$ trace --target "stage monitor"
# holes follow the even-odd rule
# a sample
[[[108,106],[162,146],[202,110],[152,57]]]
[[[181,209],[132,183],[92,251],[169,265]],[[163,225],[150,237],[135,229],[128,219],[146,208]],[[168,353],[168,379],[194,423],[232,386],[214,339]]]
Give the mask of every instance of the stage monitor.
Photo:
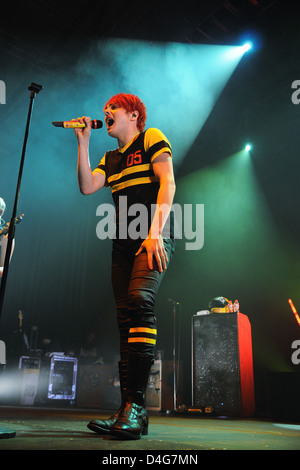
[[[77,359],[72,357],[58,356],[51,356],[50,373],[48,392],[48,399],[75,400],[76,394],[76,383],[77,377],[78,363]]]

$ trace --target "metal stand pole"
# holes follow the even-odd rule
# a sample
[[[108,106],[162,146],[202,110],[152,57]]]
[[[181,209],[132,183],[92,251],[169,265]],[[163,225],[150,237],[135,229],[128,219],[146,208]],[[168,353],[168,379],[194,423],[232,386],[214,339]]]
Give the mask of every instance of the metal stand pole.
[[[180,305],[178,304],[180,303],[172,299],[168,299],[173,305],[173,316],[174,320],[173,329],[173,407],[175,413],[177,410],[177,383],[176,362],[176,305]]]
[[[28,113],[23,146],[20,165],[16,192],[14,206],[9,228],[8,237],[8,241],[7,245],[4,265],[3,274],[1,282],[0,299],[0,319],[1,316],[8,273],[10,257],[11,250],[15,232],[15,221],[20,191],[23,169],[25,158],[26,149],[29,132],[30,123],[32,112],[35,94],[37,94],[42,90],[42,86],[32,82],[28,89],[31,93],[30,94],[30,101]],[[0,425],[0,438],[9,438],[15,436],[16,432],[2,427]]]
[[[173,345],[173,395],[173,403],[174,413],[177,409],[177,393],[176,374],[176,304],[177,303],[173,302],[173,308],[174,326]]]

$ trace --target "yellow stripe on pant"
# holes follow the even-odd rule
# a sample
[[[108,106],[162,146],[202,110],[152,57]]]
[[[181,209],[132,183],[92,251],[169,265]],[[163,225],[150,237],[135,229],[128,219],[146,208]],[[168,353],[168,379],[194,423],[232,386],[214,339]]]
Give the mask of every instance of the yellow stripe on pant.
[[[156,344],[156,339],[146,338],[138,337],[134,337],[136,338],[129,338],[128,341],[130,343],[137,343],[137,342],[141,343]]]
[[[144,327],[137,327],[135,328],[130,328],[129,332],[128,343],[145,343],[154,345],[156,344],[156,340],[157,330],[155,329]]]

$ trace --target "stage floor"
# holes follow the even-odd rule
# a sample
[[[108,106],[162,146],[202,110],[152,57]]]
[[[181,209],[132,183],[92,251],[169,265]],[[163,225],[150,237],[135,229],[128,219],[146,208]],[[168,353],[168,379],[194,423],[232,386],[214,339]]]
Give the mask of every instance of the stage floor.
[[[224,450],[300,450],[300,424],[259,419],[235,419],[192,416],[152,412],[150,416],[149,434],[136,441],[122,441],[110,436],[100,436],[88,430],[86,425],[91,419],[108,417],[109,413],[92,410],[36,408],[16,407],[0,407],[0,428],[4,437],[3,430],[7,430],[11,433],[15,431],[15,438],[0,438],[0,450],[100,450],[108,453],[118,451],[119,456],[121,451],[140,450],[149,451],[177,451]]]

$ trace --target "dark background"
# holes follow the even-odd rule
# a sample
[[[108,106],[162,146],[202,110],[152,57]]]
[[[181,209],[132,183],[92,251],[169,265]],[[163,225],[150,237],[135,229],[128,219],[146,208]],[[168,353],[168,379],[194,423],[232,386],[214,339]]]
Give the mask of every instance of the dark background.
[[[206,309],[212,297],[223,296],[232,300],[239,299],[241,311],[249,317],[252,327],[257,412],[264,412],[266,405],[264,378],[268,371],[300,371],[291,361],[291,343],[299,337],[299,327],[288,303],[290,297],[298,310],[300,305],[299,284],[299,107],[292,103],[292,83],[299,78],[299,2],[266,0],[206,1],[176,3],[151,0],[143,2],[65,2],[25,1],[7,8],[1,15],[0,42],[0,79],[6,83],[6,104],[1,104],[0,148],[0,193],[7,205],[5,220],[9,222],[14,200],[29,100],[28,86],[32,82],[40,83],[44,88],[35,100],[19,202],[18,213],[24,212],[24,218],[16,230],[16,249],[10,266],[5,298],[0,324],[0,338],[9,345],[19,324],[18,311],[24,312],[23,326],[30,338],[31,326],[37,326],[39,338],[50,336],[59,343],[63,351],[78,351],[89,331],[96,332],[100,353],[108,363],[118,354],[118,340],[110,278],[110,240],[99,241],[96,235],[96,209],[100,203],[111,202],[109,190],[85,198],[79,193],[76,174],[76,143],[73,132],[54,128],[50,122],[86,115],[103,120],[102,106],[111,95],[122,91],[138,94],[148,107],[148,126],[161,127],[173,145],[177,186],[176,203],[205,204],[204,245],[200,251],[185,250],[185,240],[178,240],[177,250],[157,299],[159,326],[158,348],[167,359],[172,357],[174,311],[168,299],[176,299],[177,354],[184,364],[185,403],[191,404],[191,320],[198,310]],[[223,75],[221,64],[212,65],[209,61],[222,47],[239,45],[251,38],[255,47]],[[91,165],[96,166],[104,152],[115,144],[102,131],[93,131],[91,147]],[[254,146],[249,155],[242,150],[249,140]]]

